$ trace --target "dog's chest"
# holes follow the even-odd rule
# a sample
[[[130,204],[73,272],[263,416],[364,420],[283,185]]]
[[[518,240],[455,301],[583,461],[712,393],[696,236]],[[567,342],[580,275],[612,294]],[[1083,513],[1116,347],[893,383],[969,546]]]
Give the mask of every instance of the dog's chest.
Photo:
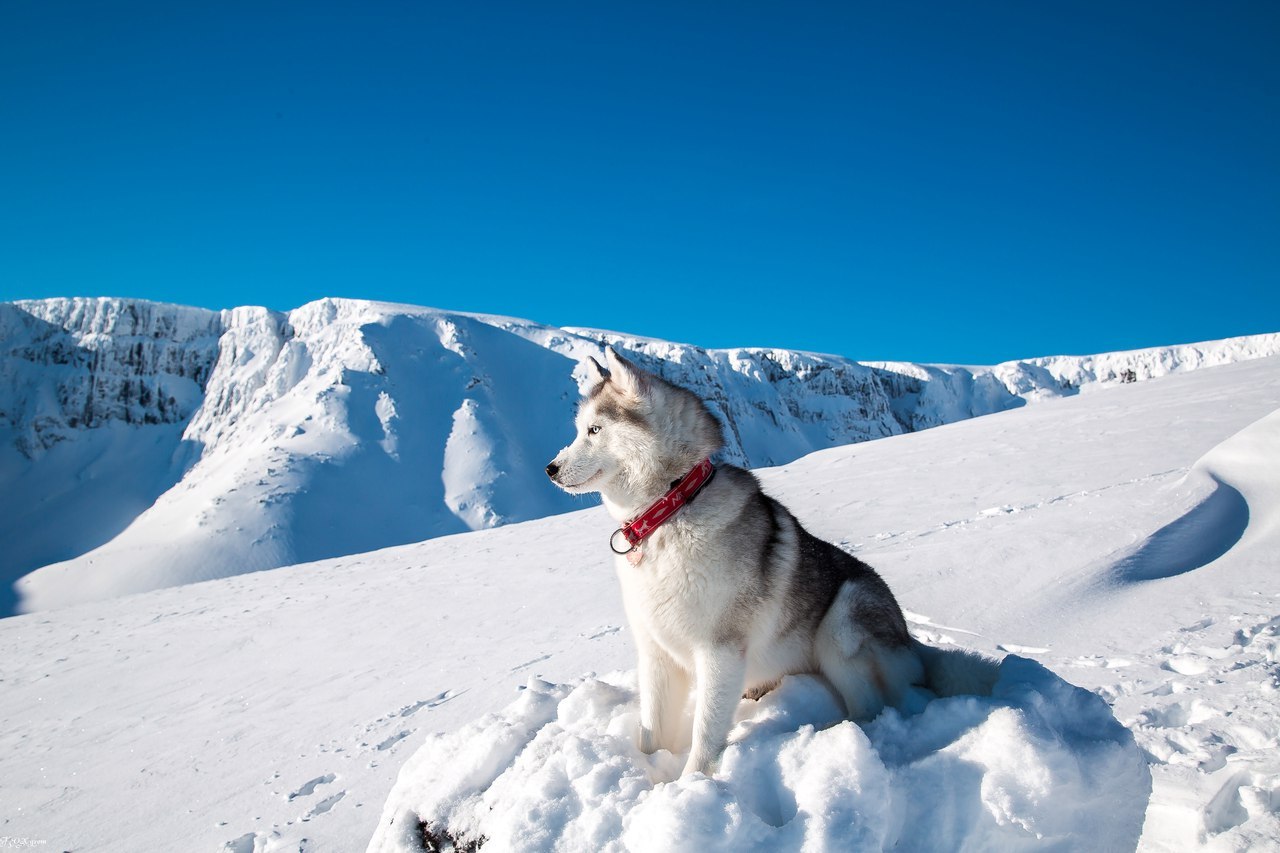
[[[616,566],[628,612],[633,620],[643,623],[634,627],[645,629],[673,652],[704,642],[711,635],[737,597],[731,574],[718,565],[714,555],[685,547],[678,537],[664,537],[665,541],[646,542],[638,562],[619,557]]]

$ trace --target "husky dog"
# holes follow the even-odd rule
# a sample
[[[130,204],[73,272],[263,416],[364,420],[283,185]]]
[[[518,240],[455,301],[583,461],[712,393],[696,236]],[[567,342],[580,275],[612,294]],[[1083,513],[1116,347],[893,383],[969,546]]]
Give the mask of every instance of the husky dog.
[[[577,438],[545,468],[554,483],[569,493],[599,492],[610,515],[622,525],[611,540],[626,611],[639,653],[640,722],[639,747],[648,754],[662,748],[678,753],[680,724],[692,681],[695,698],[692,745],[684,772],[712,773],[724,747],[740,696],[760,697],[788,674],[820,673],[842,699],[850,719],[868,721],[888,705],[900,705],[914,685],[924,685],[930,650],[910,638],[902,611],[884,580],[862,561],[808,533],[785,507],[764,493],[750,471],[704,462],[724,446],[721,427],[699,397],[635,366],[611,348],[605,348],[606,368],[588,358],[592,384],[576,415]],[[687,488],[676,500],[681,509],[648,531],[627,525],[679,490],[700,465],[715,474],[694,497]],[[990,689],[990,670],[941,686],[946,693]]]

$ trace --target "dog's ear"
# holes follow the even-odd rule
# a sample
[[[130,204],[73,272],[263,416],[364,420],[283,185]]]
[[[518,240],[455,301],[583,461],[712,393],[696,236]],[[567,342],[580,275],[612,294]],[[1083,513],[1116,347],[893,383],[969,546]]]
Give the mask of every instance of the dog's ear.
[[[610,378],[619,389],[637,397],[642,397],[647,393],[649,386],[646,374],[632,363],[618,354],[614,347],[610,346],[605,348],[605,355],[608,366]]]
[[[610,373],[594,358],[589,356],[586,360],[587,366],[587,375],[589,382],[589,386],[593,389],[602,383],[608,381],[610,377]]]

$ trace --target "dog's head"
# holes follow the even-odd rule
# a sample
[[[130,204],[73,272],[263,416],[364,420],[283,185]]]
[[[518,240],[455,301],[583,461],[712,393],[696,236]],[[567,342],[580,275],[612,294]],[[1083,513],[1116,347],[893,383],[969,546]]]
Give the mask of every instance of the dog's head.
[[[723,446],[721,427],[697,396],[639,368],[609,347],[605,351],[606,368],[593,359],[586,360],[591,384],[577,411],[575,440],[545,468],[556,485],[571,493],[603,492],[644,497],[657,482],[665,486]]]

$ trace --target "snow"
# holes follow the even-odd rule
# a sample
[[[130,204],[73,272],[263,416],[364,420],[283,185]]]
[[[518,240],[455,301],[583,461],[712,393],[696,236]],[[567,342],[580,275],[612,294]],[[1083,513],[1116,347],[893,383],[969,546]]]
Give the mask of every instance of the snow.
[[[0,304],[0,483],[0,539],[19,543],[0,554],[0,613],[47,610],[121,595],[361,552],[568,512],[592,504],[547,487],[541,468],[564,443],[577,397],[578,364],[607,338],[641,362],[705,397],[726,426],[726,460],[757,467],[784,464],[821,449],[890,436],[1119,384],[1124,369],[1142,379],[1280,353],[1280,334],[1094,356],[1054,357],[987,367],[857,363],[835,356],[762,348],[717,350],[593,330],[552,328],[520,319],[357,300],[323,299],[284,313],[246,306],[219,312],[121,299],[61,299]]]
[[[49,849],[192,849],[346,851],[395,843],[380,816],[414,810],[462,832],[471,818],[493,840],[518,825],[532,828],[516,849],[538,849],[534,830],[645,848],[670,837],[735,838],[740,849],[771,849],[807,838],[815,849],[883,838],[969,849],[1076,848],[1084,813],[1093,829],[1084,846],[1150,850],[1255,850],[1280,846],[1280,593],[1275,580],[1279,550],[1280,359],[1272,357],[1062,397],[932,429],[812,453],[760,476],[812,531],[853,550],[881,571],[903,603],[916,636],[934,644],[1010,652],[996,696],[935,701],[917,715],[886,714],[864,728],[834,720],[821,684],[795,677],[757,703],[743,701],[732,747],[718,776],[670,781],[680,758],[636,756],[626,730],[634,705],[634,658],[605,541],[611,524],[598,508],[284,568],[0,619],[0,836],[48,841]],[[1175,570],[1160,568],[1169,530],[1216,543]],[[406,397],[388,389],[396,404],[397,453],[410,453]],[[366,435],[378,455],[385,435],[371,388]],[[476,802],[495,804],[491,826]]]
[[[758,702],[743,701],[720,771],[713,779],[700,774],[676,779],[681,763],[667,752],[645,757],[633,745],[639,706],[632,677],[587,679],[569,687],[530,679],[518,701],[451,734],[433,737],[405,763],[369,849],[375,853],[423,850],[424,831],[465,845],[483,839],[492,849],[587,851],[636,850],[1031,849],[1132,849],[1140,836],[1151,776],[1130,732],[1118,723],[1101,697],[1065,683],[1032,660],[1009,656],[991,697],[957,697],[934,701],[916,716],[888,711],[864,728],[842,719],[842,705],[824,684],[812,676],[791,677]]]

